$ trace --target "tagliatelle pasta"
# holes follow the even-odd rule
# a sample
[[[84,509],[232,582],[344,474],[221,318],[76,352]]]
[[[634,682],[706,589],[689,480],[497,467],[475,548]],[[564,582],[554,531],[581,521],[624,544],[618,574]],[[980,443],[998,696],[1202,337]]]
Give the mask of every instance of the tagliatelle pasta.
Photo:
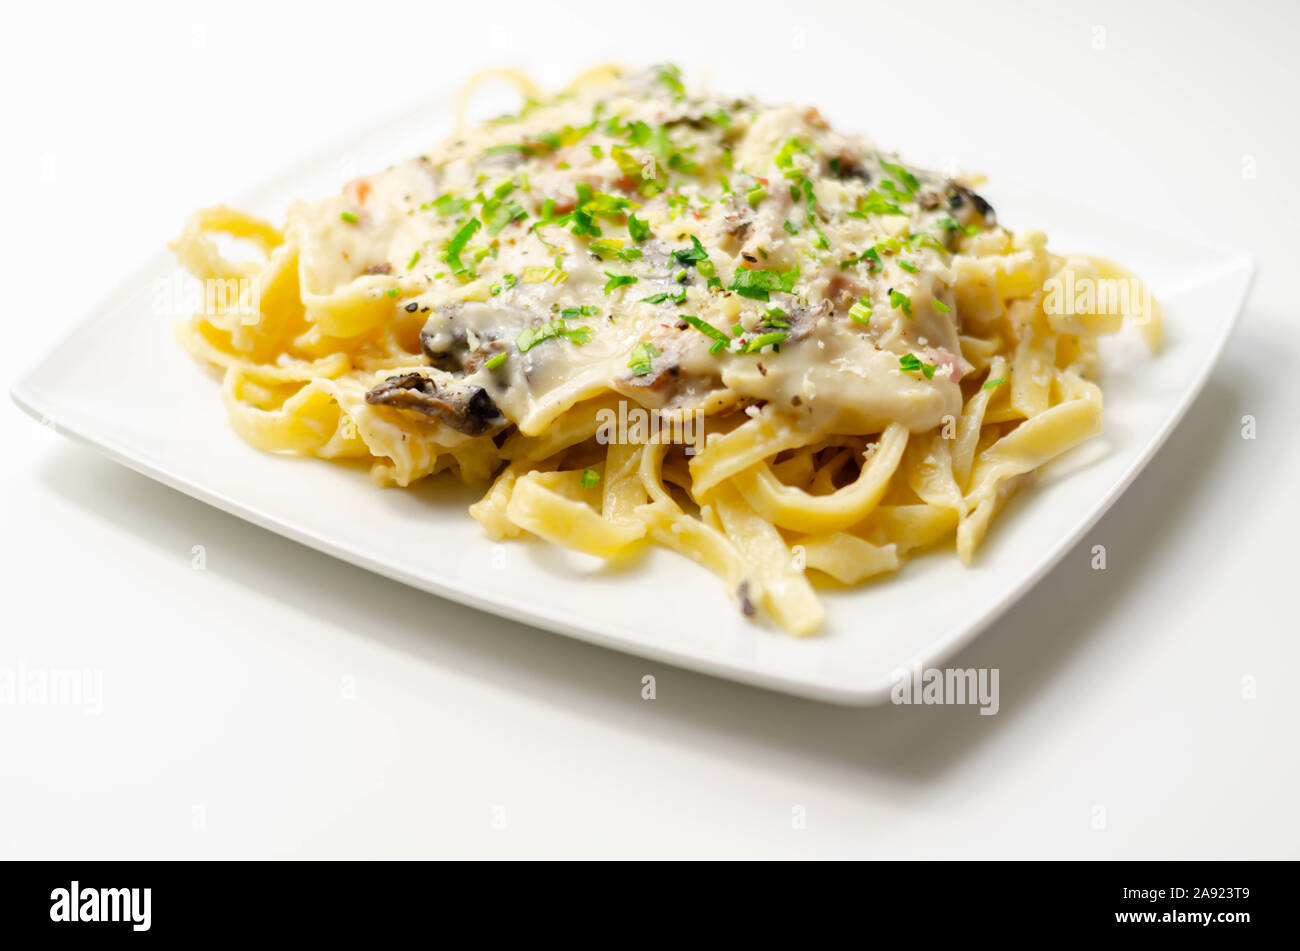
[[[284,229],[226,207],[198,211],[172,246],[190,273],[219,289],[177,334],[190,353],[223,372],[222,395],[235,431],[261,449],[369,462],[376,483],[403,487],[442,471],[486,488],[470,512],[496,540],[531,535],[604,559],[632,559],[649,544],[674,549],[721,577],[747,615],[762,611],[795,635],[815,632],[823,616],[815,584],[853,585],[898,569],[910,553],[950,538],[967,564],[1007,499],[1043,466],[1101,429],[1097,338],[1133,318],[1154,348],[1160,337],[1160,309],[1131,274],[1104,260],[1053,255],[1040,232],[1012,234],[968,185],[904,165],[866,142],[834,131],[816,111],[690,92],[672,66],[635,74],[601,66],[558,95],[546,97],[524,77],[499,71],[528,96],[522,112],[461,131],[430,153],[347,185],[338,196],[290,207]],[[232,240],[252,246],[254,260],[234,261],[221,247]]]

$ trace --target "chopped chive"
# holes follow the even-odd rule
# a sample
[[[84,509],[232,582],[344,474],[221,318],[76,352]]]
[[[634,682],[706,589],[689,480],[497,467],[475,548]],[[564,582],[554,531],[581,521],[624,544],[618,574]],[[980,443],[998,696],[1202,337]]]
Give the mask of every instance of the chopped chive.
[[[729,341],[727,335],[699,317],[691,315],[682,315],[681,319],[698,331],[711,338],[715,343],[710,349],[711,354],[717,351],[713,348],[719,344],[725,347]]]
[[[866,296],[862,296],[849,309],[848,316],[856,322],[864,326],[869,326],[869,319],[872,314],[872,309],[869,301]]]
[[[342,211],[339,217],[345,222],[351,224],[357,224],[359,219],[358,219],[357,215],[350,211]]]
[[[494,370],[505,363],[508,355],[505,351],[495,355],[484,362],[484,367],[489,370]]]
[[[742,266],[735,271],[732,281],[728,288],[744,297],[756,300],[766,301],[770,300],[770,291],[791,293],[800,274],[797,268],[785,272],[751,269]]]
[[[743,347],[742,352],[747,353],[756,353],[762,350],[763,347],[771,345],[776,349],[782,341],[783,341],[790,335],[783,331],[775,331],[773,332],[761,335],[751,340]]]

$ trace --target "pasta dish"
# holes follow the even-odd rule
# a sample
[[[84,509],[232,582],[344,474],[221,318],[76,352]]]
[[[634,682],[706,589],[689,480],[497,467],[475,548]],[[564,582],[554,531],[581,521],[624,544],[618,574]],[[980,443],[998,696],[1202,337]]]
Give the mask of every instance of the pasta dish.
[[[403,487],[439,472],[485,487],[471,514],[495,540],[530,535],[604,559],[632,559],[649,544],[673,549],[719,575],[745,615],[765,614],[794,635],[815,632],[824,613],[814,586],[852,585],[898,569],[909,554],[947,539],[968,564],[1004,502],[1050,461],[1101,430],[1098,338],[1132,319],[1154,348],[1160,336],[1160,310],[1131,275],[1103,259],[1053,255],[1040,231],[1008,232],[971,183],[927,172],[833,128],[816,110],[691,91],[673,66],[634,73],[600,67],[555,96],[510,73],[526,97],[521,111],[458,132],[427,154],[347,184],[338,195],[289,207],[284,228],[222,206],[196,212],[172,246],[192,275],[238,291],[205,304],[178,332],[187,350],[222,373],[222,396],[236,432],[260,449],[368,462],[375,483]],[[239,260],[233,245],[252,246],[254,259]]]

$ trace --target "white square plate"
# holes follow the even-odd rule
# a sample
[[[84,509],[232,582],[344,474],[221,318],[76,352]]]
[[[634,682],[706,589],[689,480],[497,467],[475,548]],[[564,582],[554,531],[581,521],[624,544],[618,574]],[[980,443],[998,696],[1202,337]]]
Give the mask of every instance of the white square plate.
[[[1105,348],[1105,432],[1052,467],[997,518],[973,568],[963,568],[949,548],[915,558],[898,574],[858,589],[826,591],[827,622],[820,636],[801,640],[741,618],[719,580],[675,553],[654,549],[632,567],[613,570],[537,541],[492,543],[465,510],[480,492],[439,479],[409,491],[373,488],[364,469],[265,454],[245,445],[227,424],[216,383],[175,344],[168,324],[183,317],[181,279],[171,258],[162,253],[72,332],[12,388],[13,399],[30,414],[147,476],[303,544],[435,594],[583,640],[753,684],[841,703],[872,704],[888,698],[893,670],[915,664],[934,664],[976,635],[1044,574],[1112,504],[1164,441],[1204,383],[1232,329],[1253,273],[1249,258],[1143,228],[1065,201],[997,184],[982,189],[1008,227],[1044,229],[1056,251],[1103,254],[1141,274],[1165,308],[1166,347],[1152,360],[1134,336],[1119,337]],[[451,109],[442,99],[291,172],[238,204],[277,220],[293,199],[331,193],[345,179],[421,151],[447,134]]]

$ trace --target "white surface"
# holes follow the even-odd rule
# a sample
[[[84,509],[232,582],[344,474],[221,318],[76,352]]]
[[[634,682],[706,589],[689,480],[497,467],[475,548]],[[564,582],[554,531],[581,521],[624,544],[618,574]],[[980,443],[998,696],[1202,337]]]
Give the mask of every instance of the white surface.
[[[625,23],[496,5],[489,25],[424,4],[410,24],[382,4],[298,14],[230,4],[218,22],[163,7],[136,12],[20,10],[5,59],[5,257],[9,285],[4,384],[169,238],[191,206],[230,197],[480,65],[521,62],[552,83],[607,54],[709,65],[716,85],[817,102],[819,85],[862,88],[862,127],[921,162],[946,158],[1195,238],[1254,252],[1260,270],[1242,322],[1203,396],[1134,487],[1034,591],[956,658],[955,665],[1000,668],[1001,712],[981,718],[972,707],[835,708],[686,673],[488,617],[366,573],[232,518],[77,448],[8,407],[0,415],[5,441],[5,606],[0,668],[102,670],[102,713],[66,706],[0,706],[0,854],[29,856],[448,855],[1296,856],[1300,851],[1293,673],[1300,661],[1294,606],[1298,400],[1294,250],[1296,129],[1278,108],[1296,93],[1295,11],[1204,6],[1141,10],[1095,3],[1078,12],[962,5],[938,12],[883,5],[692,11],[688,22],[621,9]],[[897,141],[909,108],[942,96],[926,134]],[[1107,545],[1108,570],[1090,570],[1091,545]],[[643,675],[657,677],[657,700],[641,700]],[[1245,414],[1257,420],[1258,439],[1240,438]],[[191,568],[193,545],[205,546],[207,570]]]
[[[181,357],[168,324],[187,318],[196,305],[174,290],[187,284],[171,254],[160,254],[117,295],[100,304],[14,385],[13,397],[34,419],[174,488],[321,551],[470,606],[644,657],[812,698],[855,704],[886,703],[901,669],[932,667],[971,640],[1074,545],[1141,470],[1203,387],[1233,328],[1252,274],[1245,256],[1159,234],[1051,197],[997,185],[985,190],[1007,224],[1029,221],[1057,236],[1063,249],[1083,249],[1127,264],[1163,304],[1168,330],[1156,361],[1135,329],[1104,341],[1105,430],[1102,436],[1048,468],[1034,487],[1006,507],[975,564],[965,568],[948,548],[920,557],[878,584],[820,592],[827,614],[818,637],[792,638],[766,619],[746,620],[718,579],[680,554],[652,549],[632,564],[615,567],[536,541],[494,543],[465,510],[483,491],[440,478],[409,492],[377,491],[362,467],[332,466],[260,452],[245,444],[228,424],[215,377]],[[452,98],[438,97],[397,124],[362,136],[362,146],[345,145],[343,154],[360,154],[369,142],[381,168],[424,147],[423,134],[413,141],[409,129],[450,131]],[[328,153],[234,203],[274,217],[299,197],[336,189],[337,157]]]

